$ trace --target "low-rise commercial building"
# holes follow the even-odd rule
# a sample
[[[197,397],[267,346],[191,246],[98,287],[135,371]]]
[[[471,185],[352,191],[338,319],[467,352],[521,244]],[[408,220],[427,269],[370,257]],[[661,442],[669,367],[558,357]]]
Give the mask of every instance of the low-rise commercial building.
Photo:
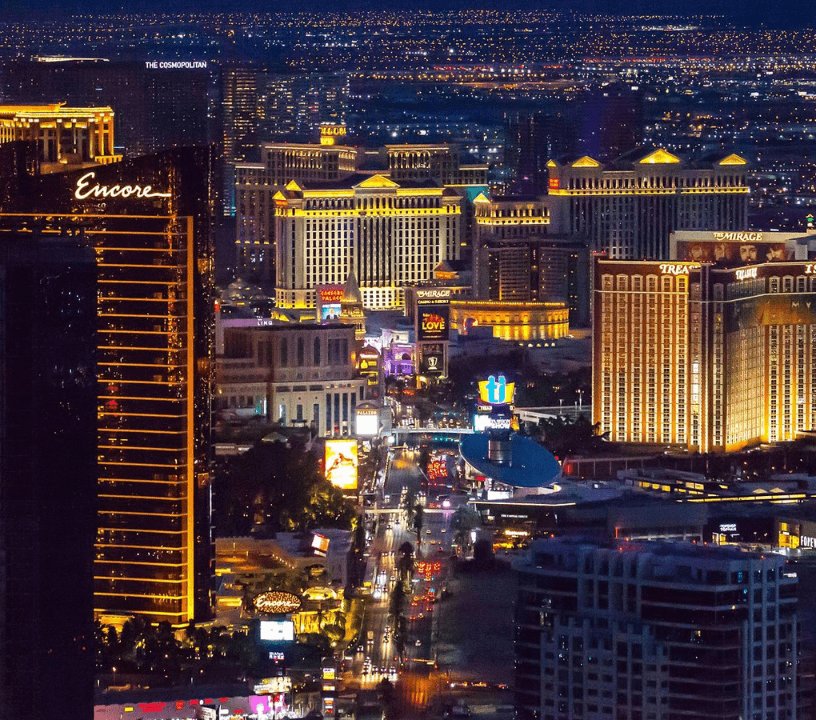
[[[366,379],[357,375],[355,328],[351,325],[333,324],[282,324],[251,327],[228,327],[224,329],[224,354],[216,359],[216,406],[226,416],[235,413],[262,417],[269,421],[283,425],[308,426],[320,436],[346,436],[355,434],[355,408],[360,401],[366,399]]]

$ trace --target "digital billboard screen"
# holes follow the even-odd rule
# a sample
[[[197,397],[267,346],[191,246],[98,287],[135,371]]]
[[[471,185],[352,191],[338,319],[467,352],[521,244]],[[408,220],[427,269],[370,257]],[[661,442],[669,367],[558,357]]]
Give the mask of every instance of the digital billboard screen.
[[[311,546],[315,553],[324,556],[327,554],[330,542],[329,538],[314,532],[312,539]]]
[[[325,441],[325,478],[333,485],[342,490],[356,490],[358,477],[358,453],[357,440],[345,439],[334,439]]]
[[[341,303],[345,288],[341,285],[321,285],[316,287],[316,297],[319,320],[323,322],[327,322],[339,320],[341,312]]]
[[[436,341],[447,340],[449,335],[449,305],[443,305],[419,305],[417,309],[417,340],[421,342],[426,341]]]
[[[270,642],[294,642],[294,623],[291,621],[267,621],[265,620],[260,622],[260,640]]]
[[[379,414],[378,410],[358,409],[356,416],[356,435],[359,437],[375,437],[379,432]]]
[[[442,343],[428,343],[421,345],[420,351],[420,373],[427,375],[443,375],[445,371],[444,362],[444,348]]]

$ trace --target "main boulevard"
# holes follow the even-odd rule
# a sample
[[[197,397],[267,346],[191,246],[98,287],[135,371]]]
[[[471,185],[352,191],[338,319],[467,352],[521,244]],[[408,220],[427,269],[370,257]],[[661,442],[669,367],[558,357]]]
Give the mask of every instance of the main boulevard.
[[[383,481],[375,488],[377,499],[373,508],[366,508],[369,522],[374,522],[374,535],[368,551],[366,578],[373,578],[370,600],[367,604],[358,645],[349,648],[344,676],[346,687],[374,688],[385,676],[397,685],[395,711],[402,716],[417,715],[426,708],[442,682],[442,675],[435,671],[435,647],[444,603],[437,600],[442,596],[452,552],[452,533],[448,527],[452,508],[440,508],[439,495],[449,495],[450,489],[443,486],[431,486],[424,501],[423,522],[417,544],[417,532],[406,521],[403,498],[405,492],[418,499],[424,490],[422,486],[423,475],[417,463],[419,454],[416,449],[402,447],[390,450]],[[398,578],[396,566],[400,547],[407,541],[415,548],[413,581],[405,605],[407,632],[402,662],[398,656],[393,635],[393,621],[389,616],[389,599]]]

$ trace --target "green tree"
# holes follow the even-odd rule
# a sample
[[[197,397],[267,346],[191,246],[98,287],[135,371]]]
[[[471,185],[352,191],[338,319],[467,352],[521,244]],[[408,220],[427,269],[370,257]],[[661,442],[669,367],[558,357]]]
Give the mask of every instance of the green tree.
[[[341,492],[324,479],[317,454],[298,446],[288,447],[283,443],[261,441],[228,465],[221,466],[216,477],[215,510],[219,518],[218,530],[221,535],[245,535],[254,530],[279,531],[304,531],[320,526],[349,528],[354,514],[351,504],[345,500]]]
[[[541,435],[541,442],[554,455],[562,460],[568,457],[577,456],[590,456],[601,452],[608,451],[612,448],[608,441],[608,432],[602,434],[599,423],[592,424],[584,415],[579,415],[573,422],[563,417],[551,418],[545,418],[539,421],[539,428]]]
[[[421,504],[417,503],[414,508],[412,525],[417,537],[417,546],[419,547],[421,540],[421,534],[424,524],[424,509]]]
[[[400,574],[400,579],[402,583],[410,583],[413,574],[414,564],[414,547],[407,541],[400,545],[398,549],[397,568]]]

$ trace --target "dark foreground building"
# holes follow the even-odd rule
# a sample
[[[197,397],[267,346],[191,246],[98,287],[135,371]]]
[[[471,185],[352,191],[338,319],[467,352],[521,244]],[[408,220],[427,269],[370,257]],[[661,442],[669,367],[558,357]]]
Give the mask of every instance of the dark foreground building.
[[[70,699],[71,712],[64,717],[90,718],[93,706],[93,654],[92,569],[96,472],[96,388],[94,364],[96,309],[96,268],[94,255],[81,233],[52,234],[39,222],[15,228],[4,222],[0,235],[0,718],[26,718],[52,707],[53,698]]]
[[[781,555],[762,555],[729,548],[677,543],[622,542],[607,546],[589,540],[536,540],[527,557],[514,565],[519,574],[516,614],[516,708],[518,717],[545,720],[613,720],[617,719],[664,720],[792,720],[797,717],[797,577]]]
[[[48,237],[78,234],[87,239],[95,254],[98,285],[96,366],[97,370],[97,524],[94,549],[94,612],[103,622],[138,615],[151,622],[166,620],[176,625],[210,616],[213,568],[209,475],[210,361],[212,354],[211,274],[212,259],[209,229],[211,166],[209,150],[181,149],[105,166],[46,176],[24,174],[4,184],[0,228],[2,235],[29,236],[35,230]],[[52,589],[55,618],[61,615],[59,588]],[[37,432],[37,422],[29,420],[30,431]]]

